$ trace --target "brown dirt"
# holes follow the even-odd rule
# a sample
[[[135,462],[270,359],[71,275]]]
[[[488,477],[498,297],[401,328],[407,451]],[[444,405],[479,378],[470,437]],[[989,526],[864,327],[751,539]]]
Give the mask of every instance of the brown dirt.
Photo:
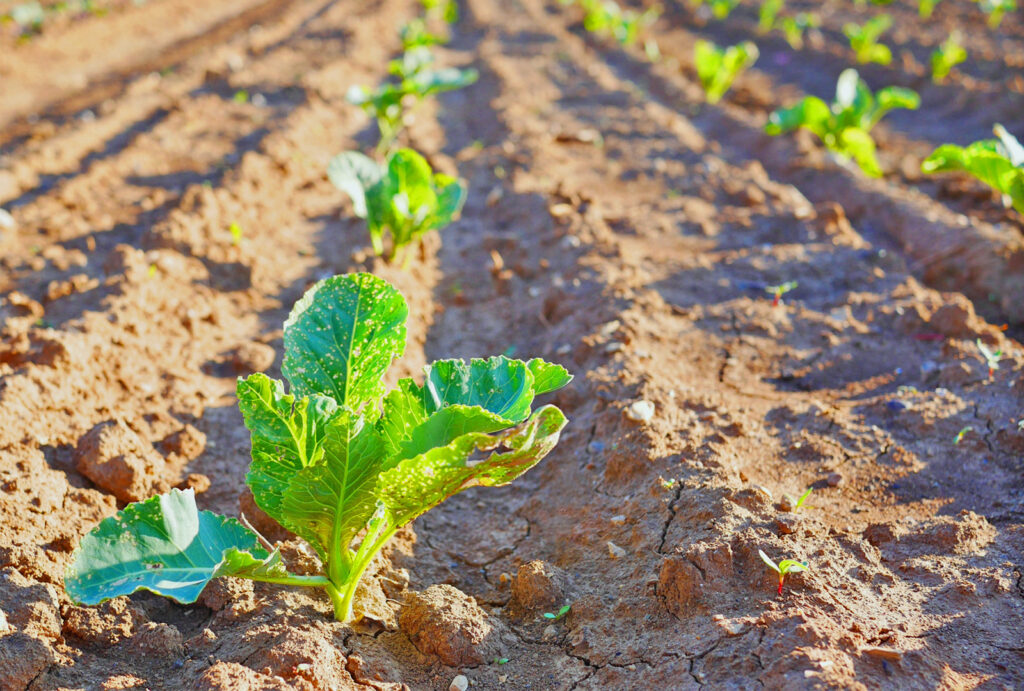
[[[944,88],[921,82],[921,54],[945,36],[900,13],[895,34],[912,59],[869,80],[921,87],[928,117],[897,117],[879,133],[890,178],[868,182],[795,139],[760,135],[767,110],[803,90],[827,95],[847,58],[834,35],[846,14],[829,18],[819,44],[783,67],[772,61],[778,40],[719,108],[701,105],[689,55],[698,34],[728,40],[752,32],[750,14],[706,25],[677,3],[652,30],[668,59],[657,66],[582,33],[577,12],[540,0],[466,0],[444,61],[478,67],[481,81],[421,110],[407,138],[436,164],[467,179],[471,192],[462,220],[428,242],[408,273],[366,258],[364,231],[324,175],[332,154],[371,142],[369,122],[343,99],[350,84],[378,82],[398,45],[394,29],[418,10],[413,0],[203,3],[196,0],[153,0],[103,16],[57,24],[32,41],[1,46],[0,201],[17,223],[0,235],[0,612],[0,688],[335,689],[445,689],[460,672],[475,688],[1019,688],[1024,686],[1024,530],[1022,346],[995,324],[1021,319],[1020,222],[962,183],[917,180],[911,164],[936,143],[984,137],[992,118],[1021,133],[1021,88],[1008,60],[1024,53],[1020,17],[1008,17],[998,35],[965,23],[974,60]],[[257,369],[279,374],[282,318],[307,286],[326,274],[372,269],[397,285],[411,301],[410,344],[395,377],[413,374],[429,359],[502,353],[557,359],[578,375],[572,386],[552,397],[572,421],[550,458],[512,487],[468,491],[421,518],[390,545],[360,597],[370,616],[355,628],[335,623],[323,594],[229,579],[215,582],[192,607],[141,594],[88,609],[71,605],[61,587],[62,571],[81,536],[126,500],[173,485],[195,487],[202,507],[237,514],[250,443],[233,400],[234,377]],[[810,561],[779,597],[758,552]],[[1008,352],[991,381],[976,352],[976,337]],[[945,0],[937,10],[940,28],[975,8],[965,0]],[[777,308],[759,287],[787,280],[800,284]],[[284,549],[295,568],[309,568],[313,557],[294,539]],[[798,514],[780,509],[810,485],[816,492]],[[75,65],[80,81],[54,86],[65,65]],[[233,221],[244,229],[237,246],[227,229]],[[542,617],[572,602],[564,619]]]

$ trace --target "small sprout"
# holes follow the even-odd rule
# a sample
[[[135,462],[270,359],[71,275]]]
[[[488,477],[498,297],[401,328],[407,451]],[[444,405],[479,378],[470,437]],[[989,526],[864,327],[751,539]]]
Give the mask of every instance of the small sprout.
[[[804,504],[811,494],[814,488],[808,488],[800,497],[797,501],[793,508],[793,512],[796,513]],[[813,508],[808,506],[807,508]]]
[[[509,662],[509,658],[505,657],[495,657],[493,661],[495,663],[493,664],[503,665],[507,664]]]
[[[988,368],[988,378],[992,380],[995,370],[999,369],[999,363],[1003,356],[1002,349],[994,351],[990,350],[980,339],[976,339],[976,344],[979,351],[983,357]]]
[[[559,620],[565,616],[570,610],[572,604],[568,604],[563,606],[559,609],[557,613],[547,612],[543,613],[543,617],[550,620],[555,621]]]
[[[959,431],[956,435],[953,442],[955,445],[960,443],[964,437],[968,432],[973,431],[973,426],[966,426]]]
[[[892,17],[886,13],[875,17],[861,25],[853,23],[848,23],[843,27],[843,31],[849,39],[851,48],[855,51],[857,62],[862,63],[876,63],[884,65],[890,65],[892,58],[892,53],[889,47],[878,42],[879,37],[892,25]]]
[[[658,480],[661,487],[666,490],[672,490],[676,483],[676,479],[669,479],[667,480],[660,476]],[[1024,421],[1021,422],[1024,423]]]
[[[764,0],[759,10],[758,33],[765,34],[772,30],[776,25],[777,16],[782,9],[784,5],[785,0]]]
[[[778,594],[782,595],[786,575],[791,572],[800,572],[805,571],[809,568],[807,562],[801,562],[787,559],[782,561],[778,564],[774,562],[760,549],[759,554],[764,563],[778,574]]]
[[[809,28],[814,28],[820,26],[820,20],[817,15],[804,12],[801,12],[792,17],[783,17],[779,22],[777,27],[782,31],[788,44],[795,50],[799,50],[803,48],[803,33]]]
[[[150,279],[155,276],[157,272],[157,267],[155,263],[152,263],[148,265],[147,275]]]
[[[934,83],[941,83],[949,74],[953,67],[967,60],[967,53],[961,44],[959,32],[954,31],[947,38],[931,55],[932,79]]]
[[[699,79],[705,91],[707,103],[717,103],[729,89],[737,76],[756,62],[759,54],[754,42],[746,41],[736,45],[722,48],[710,41],[698,40],[695,46],[695,60]]]
[[[243,89],[235,92],[233,96],[233,101],[238,104],[246,104],[249,100],[249,95],[248,91]]]
[[[1022,419],[1018,421],[1017,425],[1019,430],[1024,431],[1024,419]]]
[[[798,281],[788,281],[779,285],[770,286],[766,286],[765,290],[768,294],[773,295],[772,307],[778,306],[781,303],[783,295],[795,289],[798,285]]]
[[[1000,25],[1003,17],[1006,12],[1015,10],[1017,6],[1016,0],[978,0],[980,6],[983,12],[988,15],[988,23],[991,28],[995,28]]]
[[[919,0],[918,7],[918,11],[920,19],[926,19],[930,18],[934,9],[935,5],[937,5],[940,0]]]
[[[627,9],[625,10],[613,0],[580,0],[585,13],[584,28],[589,32],[613,37],[621,46],[631,46],[639,40],[642,29],[654,23],[660,13],[660,8],[656,6],[650,7],[642,13]],[[661,55],[653,41],[645,41],[645,50],[652,61]]]
[[[243,236],[243,231],[241,225],[237,221],[230,223],[229,229],[232,239],[232,244],[236,246],[240,246]]]

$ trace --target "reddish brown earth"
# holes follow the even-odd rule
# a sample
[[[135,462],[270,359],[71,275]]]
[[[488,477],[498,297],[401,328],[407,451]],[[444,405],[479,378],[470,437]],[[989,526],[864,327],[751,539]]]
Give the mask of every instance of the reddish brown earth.
[[[806,50],[780,64],[781,41],[762,38],[762,58],[718,108],[702,105],[689,55],[698,35],[725,41],[754,35],[751,11],[709,24],[679,2],[651,29],[667,59],[658,65],[584,34],[576,12],[542,0],[466,0],[443,61],[480,69],[480,82],[419,111],[407,141],[471,186],[464,218],[428,242],[408,273],[366,258],[366,233],[324,174],[333,153],[373,142],[370,122],[343,99],[350,84],[378,82],[399,45],[394,29],[419,9],[413,0],[206,3],[195,0],[152,0],[141,6],[117,4],[107,16],[57,23],[29,42],[0,42],[0,202],[17,224],[0,232],[0,612],[0,689],[445,689],[461,673],[476,689],[817,688],[1024,688],[1024,458],[1021,221],[972,182],[919,178],[915,166],[935,143],[985,137],[993,119],[1022,134],[1024,23],[1010,15],[998,33],[986,30],[971,2],[945,0],[930,29],[896,7],[899,67],[864,70],[874,88],[896,82],[922,90],[924,114],[895,116],[878,132],[888,178],[872,182],[826,158],[810,140],[761,135],[766,112],[807,92],[828,95],[850,55],[836,37],[850,10],[836,10]],[[412,339],[395,377],[413,374],[429,359],[506,353],[556,359],[578,377],[553,399],[572,419],[559,446],[541,465],[511,487],[468,491],[418,520],[387,549],[363,596],[367,618],[354,627],[336,623],[323,594],[223,578],[188,608],[145,594],[90,608],[72,606],[62,589],[62,572],[81,535],[123,503],[176,485],[195,487],[203,507],[238,514],[250,444],[233,399],[234,378],[257,369],[279,373],[282,322],[291,305],[318,277],[371,269],[395,283],[410,299]],[[923,63],[953,21],[961,21],[973,58],[942,88],[924,82]],[[757,551],[811,562],[779,597]],[[1008,355],[990,381],[974,344],[979,337]],[[800,286],[775,308],[759,286],[788,280]],[[293,539],[284,548],[296,568],[316,568],[308,549]],[[810,485],[816,492],[797,514],[780,508]],[[571,602],[569,614],[553,623],[540,615]]]

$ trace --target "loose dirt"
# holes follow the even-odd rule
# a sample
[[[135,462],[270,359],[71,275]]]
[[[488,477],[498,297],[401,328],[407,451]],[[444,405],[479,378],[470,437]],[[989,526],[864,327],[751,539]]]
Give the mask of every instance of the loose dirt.
[[[848,57],[836,38],[847,9],[829,16],[818,40],[785,65],[777,38],[719,108],[702,105],[690,55],[697,36],[733,41],[755,31],[749,10],[724,24],[709,23],[679,2],[651,29],[667,59],[657,65],[584,34],[577,12],[542,0],[466,0],[442,62],[477,67],[480,81],[419,110],[406,140],[470,186],[462,220],[427,242],[407,273],[367,257],[366,232],[324,174],[332,154],[372,143],[373,127],[343,96],[350,85],[377,83],[400,46],[395,29],[420,9],[413,0],[201,3],[195,0],[151,0],[49,28],[31,41],[0,43],[0,203],[16,220],[0,240],[0,689],[446,689],[460,673],[477,689],[814,688],[1019,688],[1024,686],[1024,469],[1021,232],[1020,220],[965,182],[919,179],[913,168],[934,143],[982,138],[994,119],[1020,134],[1024,24],[1008,15],[996,41],[980,22],[963,24],[972,59],[946,87],[927,87],[921,65],[950,24],[977,9],[965,0],[939,3],[935,28],[920,32],[914,14],[895,8],[898,67],[865,71],[873,87],[896,82],[921,89],[926,114],[896,116],[880,133],[885,181],[867,181],[798,139],[760,134],[767,112],[803,91],[827,97]],[[321,276],[372,269],[410,299],[410,346],[392,377],[415,375],[430,359],[511,353],[557,360],[577,375],[573,385],[551,397],[572,420],[555,452],[514,486],[467,491],[416,521],[389,545],[361,596],[366,618],[354,627],[336,623],[323,594],[231,579],[216,580],[192,607],[141,594],[90,608],[74,606],[63,592],[62,573],[83,533],[128,501],[174,486],[194,487],[202,507],[236,515],[252,505],[243,488],[250,443],[233,398],[235,377],[257,370],[279,376],[282,323],[292,303]],[[757,551],[810,563],[779,594]],[[294,569],[317,568],[308,547],[278,530]],[[974,344],[977,338],[1008,353],[991,380]],[[790,280],[800,284],[776,307],[762,288]],[[78,80],[56,86],[60,65],[75,65]],[[809,486],[808,507],[784,511]]]

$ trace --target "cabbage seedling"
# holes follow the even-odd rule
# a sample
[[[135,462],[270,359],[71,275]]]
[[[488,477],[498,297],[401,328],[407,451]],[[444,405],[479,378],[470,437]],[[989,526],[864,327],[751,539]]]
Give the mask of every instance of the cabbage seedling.
[[[988,378],[992,380],[995,370],[999,369],[999,363],[1003,357],[1003,353],[1002,349],[993,351],[986,346],[980,339],[976,339],[976,345],[979,351],[986,363],[988,370]]]
[[[288,572],[279,552],[235,519],[197,509],[192,490],[171,492],[129,505],[85,535],[65,576],[65,589],[73,602],[89,605],[144,589],[188,605],[212,579],[223,576],[326,589],[339,622],[354,619],[353,598],[361,578],[375,556],[399,529],[449,497],[470,487],[507,485],[552,451],[567,420],[557,407],[546,405],[531,411],[536,396],[565,386],[572,378],[564,368],[538,359],[525,362],[500,356],[487,359],[437,361],[424,368],[423,384],[404,378],[389,392],[384,385],[385,372],[405,348],[407,307],[404,297],[383,279],[366,273],[331,277],[314,285],[293,308],[284,326],[283,384],[259,372],[237,382],[237,396],[245,424],[251,433],[252,461],[246,480],[260,509],[314,547],[324,567],[317,574],[299,575]]]
[[[917,109],[920,103],[918,93],[902,87],[886,87],[873,94],[854,68],[843,71],[837,82],[835,101],[830,106],[818,97],[808,96],[795,106],[774,111],[769,117],[765,130],[769,135],[776,135],[802,128],[808,129],[819,137],[828,149],[844,158],[853,160],[869,176],[880,177],[882,172],[875,154],[875,143],[869,132],[889,111],[899,108]]]
[[[949,74],[953,67],[967,60],[967,53],[959,41],[959,33],[954,31],[947,38],[931,55],[932,79],[934,83],[941,83]]]
[[[581,0],[581,4],[585,13],[584,20],[584,27],[588,32],[612,36],[620,45],[631,46],[638,41],[641,30],[655,21],[660,14],[660,9],[656,6],[649,8],[642,13],[631,10],[624,10],[615,0]]]
[[[407,51],[413,48],[424,47],[428,47],[432,45],[443,44],[447,42],[446,38],[437,34],[430,32],[425,21],[421,18],[416,18],[401,27],[400,32],[400,37],[402,41],[403,49]]]
[[[801,562],[787,559],[782,561],[778,564],[774,562],[761,550],[759,550],[759,555],[766,565],[778,574],[778,594],[782,595],[786,575],[791,572],[801,572],[805,571],[809,568],[807,562]]]
[[[477,70],[453,68],[427,69],[426,65],[433,59],[425,47],[415,48],[413,56],[392,62],[391,68],[401,79],[397,82],[386,82],[375,90],[357,85],[350,88],[346,99],[352,104],[360,107],[377,122],[380,137],[377,152],[385,152],[390,149],[404,125],[408,111],[407,102],[419,103],[429,96],[466,87],[478,80]]]
[[[1004,202],[1024,215],[1024,147],[1004,128],[997,124],[993,129],[997,139],[974,142],[966,147],[948,144],[938,147],[922,164],[922,171],[928,174],[951,171],[965,171],[1004,195]]]
[[[543,618],[555,621],[562,619],[571,609],[571,603],[563,606],[556,613],[548,612],[543,613]]]
[[[758,32],[765,35],[775,27],[777,16],[784,6],[786,0],[764,0],[761,5],[758,16]]]
[[[957,445],[960,443],[967,433],[973,431],[973,426],[967,426],[958,431],[959,432],[955,435],[953,443]]]
[[[383,166],[359,152],[345,152],[333,158],[328,167],[328,175],[333,184],[351,198],[356,216],[366,219],[374,253],[384,255],[384,232],[390,232],[391,246],[387,259],[393,262],[399,252],[405,251],[403,266],[407,266],[411,256],[407,247],[431,230],[441,230],[457,217],[465,201],[467,188],[461,181],[442,173],[434,173],[426,159],[412,149],[400,149],[388,157]]]
[[[787,293],[798,287],[798,281],[788,281],[779,285],[767,286],[764,289],[767,293],[773,296],[772,307],[778,306],[782,301],[782,297]]]
[[[705,91],[708,103],[717,103],[729,89],[735,78],[747,68],[755,63],[759,55],[757,47],[753,42],[748,41],[722,49],[710,41],[698,40],[695,46],[695,60],[699,79]]]
[[[847,23],[843,28],[844,34],[848,37],[851,47],[855,52],[857,61],[861,63],[876,63],[884,65],[890,64],[892,57],[891,49],[887,46],[878,42],[879,37],[892,25],[892,17],[886,13],[875,17],[860,25],[853,23]]]
[[[936,5],[941,1],[939,0],[919,0],[918,7],[918,11],[920,19],[925,19],[930,18]]]
[[[988,23],[990,27],[995,28],[1001,24],[1002,19],[1006,12],[1015,10],[1017,6],[1016,0],[977,0],[982,10],[988,17]]]
[[[799,50],[803,48],[803,34],[808,29],[820,26],[820,18],[815,14],[801,12],[791,17],[784,17],[779,21],[778,28],[782,31],[787,42],[793,50]]]

